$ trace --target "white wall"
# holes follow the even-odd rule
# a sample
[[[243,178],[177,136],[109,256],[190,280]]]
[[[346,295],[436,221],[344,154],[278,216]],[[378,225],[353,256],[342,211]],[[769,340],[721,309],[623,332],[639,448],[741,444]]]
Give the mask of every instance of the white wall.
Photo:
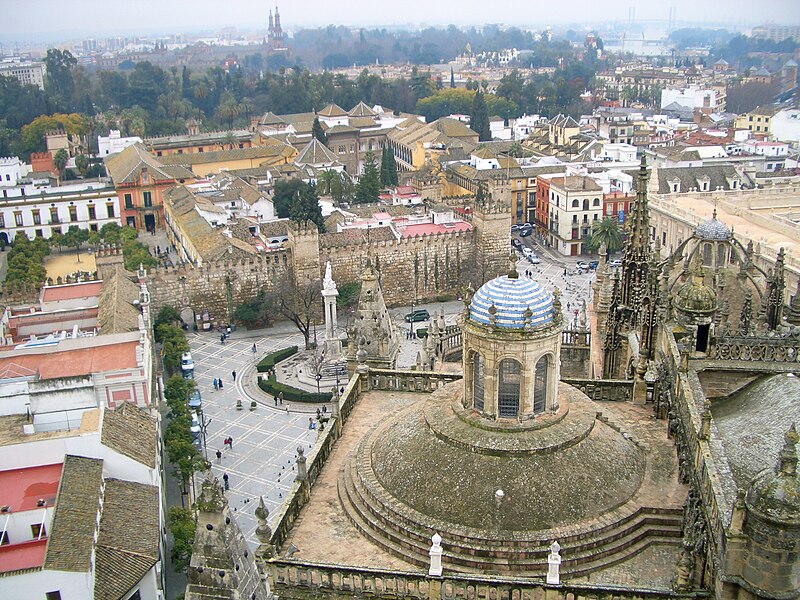
[[[78,573],[44,570],[12,576],[0,577],[0,598],[19,600],[26,599],[44,600],[47,592],[60,591],[61,600],[85,600],[93,597],[94,579],[91,573]]]
[[[4,528],[7,534],[10,545],[33,541],[39,539],[32,536],[31,525],[45,523],[45,533],[42,539],[45,539],[51,530],[51,525],[54,511],[54,507],[38,507],[31,510],[27,510],[19,512],[0,514],[0,531]]]
[[[796,109],[786,109],[779,112],[772,117],[771,130],[772,135],[778,140],[786,142],[796,142],[800,141],[800,110]]]
[[[21,176],[21,164],[18,157],[9,157],[7,158],[0,158],[0,186],[16,186]]]

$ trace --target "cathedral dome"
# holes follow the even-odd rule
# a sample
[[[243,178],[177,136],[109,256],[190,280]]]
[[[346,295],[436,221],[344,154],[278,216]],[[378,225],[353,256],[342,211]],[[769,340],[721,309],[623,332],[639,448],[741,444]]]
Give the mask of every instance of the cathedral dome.
[[[749,509],[759,515],[773,521],[800,523],[800,481],[797,474],[797,456],[795,447],[800,437],[793,426],[785,435],[785,445],[780,455],[777,467],[764,471],[756,477],[751,485],[746,497],[746,503]]]
[[[684,312],[693,313],[712,313],[716,308],[716,296],[714,290],[702,283],[693,279],[682,286],[679,290],[673,302],[676,308]]]
[[[714,210],[712,218],[701,223],[697,227],[695,231],[695,236],[703,240],[714,241],[723,241],[731,239],[732,234],[731,230],[723,223],[716,218],[716,210]]]
[[[548,325],[554,321],[553,296],[538,283],[530,279],[501,276],[486,283],[474,294],[469,307],[469,314],[472,321],[485,325],[490,325],[494,316],[494,326],[509,329],[522,329],[528,324],[533,327]]]

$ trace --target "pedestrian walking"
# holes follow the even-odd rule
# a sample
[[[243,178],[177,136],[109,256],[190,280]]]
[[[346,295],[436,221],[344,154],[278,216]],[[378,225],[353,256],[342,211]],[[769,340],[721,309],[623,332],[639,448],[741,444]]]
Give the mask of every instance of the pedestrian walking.
[[[252,352],[255,353],[256,353],[257,349],[256,343],[254,343],[252,347]]]
[[[283,405],[284,397],[284,393],[281,391],[278,396],[280,405]]]
[[[217,379],[215,377],[213,380],[213,386],[216,392],[219,388],[219,384]]]
[[[274,395],[274,404],[277,408],[278,404],[278,399],[277,395]]]
[[[229,477],[227,473],[224,473],[223,476],[224,486],[225,490],[229,490]]]
[[[236,372],[234,369],[232,372],[232,377],[234,383],[236,380]]]
[[[223,388],[223,382],[222,378],[219,378],[218,381],[218,386],[219,390],[222,390]]]
[[[222,345],[224,345],[225,341],[225,334],[221,334],[220,339]]]
[[[228,439],[228,445],[230,450],[232,450],[232,445],[233,441],[232,436],[229,436]]]
[[[221,450],[217,449],[216,452],[216,456],[218,464],[219,463],[221,462],[222,454]]]

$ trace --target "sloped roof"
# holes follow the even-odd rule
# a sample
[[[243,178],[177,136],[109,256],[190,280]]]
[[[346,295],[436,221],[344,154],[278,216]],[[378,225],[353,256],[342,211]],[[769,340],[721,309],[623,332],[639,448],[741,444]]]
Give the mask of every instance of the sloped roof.
[[[250,147],[199,153],[175,154],[159,158],[166,165],[172,165],[189,166],[197,164],[202,164],[240,160],[264,159],[273,157],[290,158],[297,152],[291,145],[276,141],[267,145]]]
[[[334,117],[347,116],[348,113],[346,112],[340,107],[334,103],[331,103],[318,112],[318,115],[324,117]]]
[[[94,599],[99,600],[120,600],[138,583],[159,560],[159,496],[157,487],[133,482],[107,478],[105,484],[104,502],[97,543]]]
[[[74,572],[88,572],[91,568],[94,536],[101,493],[103,460],[70,455],[66,455],[63,468],[43,568],[52,570]]]
[[[98,325],[102,334],[108,334],[138,331],[140,311],[133,303],[139,296],[139,286],[132,281],[133,274],[126,270],[119,264],[111,277],[103,281],[98,303]]]
[[[123,183],[134,183],[138,181],[143,169],[147,169],[150,176],[157,181],[187,179],[194,179],[194,173],[180,166],[179,162],[166,163],[162,159],[168,157],[157,158],[150,154],[142,143],[136,143],[115,154],[105,157],[104,162],[109,174],[116,185]]]
[[[443,117],[431,123],[432,127],[449,137],[460,138],[476,138],[479,134],[460,121],[447,117]]]
[[[337,163],[338,159],[329,149],[316,138],[313,138],[305,147],[295,159],[295,164],[308,165],[320,165]]]
[[[659,193],[664,194],[670,193],[672,189],[672,183],[678,179],[680,183],[679,191],[683,193],[688,192],[691,187],[701,189],[700,181],[707,178],[709,183],[708,190],[715,190],[718,186],[725,190],[731,190],[730,180],[738,180],[741,187],[743,178],[733,165],[720,165],[718,166],[661,168],[657,169]]]
[[[377,114],[366,104],[362,100],[357,105],[352,108],[348,114],[352,117],[373,117]]]
[[[101,443],[125,456],[151,468],[155,468],[155,458],[157,447],[157,423],[148,413],[145,409],[141,409],[128,402],[124,402],[115,409],[105,409],[103,416],[101,439]]]
[[[260,118],[258,124],[261,125],[285,125],[288,123],[279,116],[270,111],[268,111]]]

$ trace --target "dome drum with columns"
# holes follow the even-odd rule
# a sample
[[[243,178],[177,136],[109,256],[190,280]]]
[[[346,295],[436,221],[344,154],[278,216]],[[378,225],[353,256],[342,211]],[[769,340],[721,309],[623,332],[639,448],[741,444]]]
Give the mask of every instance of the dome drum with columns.
[[[462,321],[465,371],[463,405],[489,419],[508,419],[520,421],[555,412],[558,408],[558,382],[560,375],[561,313],[559,300],[535,281],[518,277],[513,265],[509,274],[487,282],[472,297]]]

